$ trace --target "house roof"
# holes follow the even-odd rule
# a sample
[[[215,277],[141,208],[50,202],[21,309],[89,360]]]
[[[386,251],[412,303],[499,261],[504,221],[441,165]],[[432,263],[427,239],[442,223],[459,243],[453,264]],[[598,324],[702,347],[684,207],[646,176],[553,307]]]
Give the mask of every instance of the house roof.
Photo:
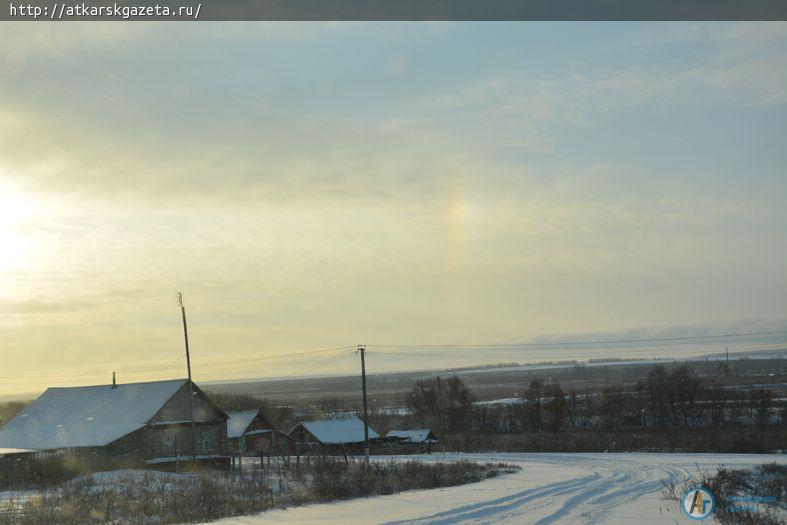
[[[408,440],[414,443],[420,443],[425,442],[431,439],[434,440],[434,437],[430,438],[431,431],[428,429],[415,429],[413,430],[392,430],[387,433],[386,437],[389,437]]]
[[[279,430],[275,429],[259,429],[246,432],[244,435],[248,436],[265,434],[272,433],[282,436],[288,439],[294,439],[287,434]]]
[[[7,448],[0,448],[0,456],[32,452],[33,451],[23,449]]]
[[[39,450],[46,449],[85,447],[106,445],[144,426],[186,382],[186,378],[174,380],[126,384],[63,388],[49,388],[39,398],[24,409],[0,430],[0,447],[18,448]]]
[[[247,410],[245,411],[226,412],[229,417],[227,421],[227,438],[237,438],[243,435],[251,424],[256,416],[259,414],[259,410]]]
[[[326,420],[312,421],[302,422],[298,425],[302,426],[318,440],[324,444],[359,443],[364,441],[364,422],[356,416],[352,416],[347,418]],[[379,438],[379,434],[369,426],[369,439]]]

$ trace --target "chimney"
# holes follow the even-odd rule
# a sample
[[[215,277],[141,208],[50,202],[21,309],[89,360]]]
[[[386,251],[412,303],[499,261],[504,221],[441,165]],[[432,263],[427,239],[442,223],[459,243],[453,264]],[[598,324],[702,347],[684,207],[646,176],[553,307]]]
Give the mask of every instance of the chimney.
[[[113,389],[117,387],[116,378],[116,374],[113,370],[112,385],[112,387]]]

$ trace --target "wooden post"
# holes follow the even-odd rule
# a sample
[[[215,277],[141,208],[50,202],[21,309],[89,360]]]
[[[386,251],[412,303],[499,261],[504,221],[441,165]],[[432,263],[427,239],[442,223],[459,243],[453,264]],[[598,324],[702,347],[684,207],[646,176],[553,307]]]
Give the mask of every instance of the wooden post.
[[[369,455],[370,451],[369,446],[368,417],[367,392],[365,360],[365,352],[366,350],[363,345],[359,345],[358,350],[360,353],[361,358],[362,376],[363,407],[364,437],[364,443],[365,463],[369,463]]]
[[[191,426],[192,456],[193,460],[196,462],[197,458],[196,449],[196,437],[194,416],[193,403],[193,397],[194,393],[190,361],[190,357],[185,308],[183,304],[182,293],[178,292],[177,297],[178,304],[181,308],[183,325],[185,346],[187,365],[188,378],[189,396],[188,394]]]

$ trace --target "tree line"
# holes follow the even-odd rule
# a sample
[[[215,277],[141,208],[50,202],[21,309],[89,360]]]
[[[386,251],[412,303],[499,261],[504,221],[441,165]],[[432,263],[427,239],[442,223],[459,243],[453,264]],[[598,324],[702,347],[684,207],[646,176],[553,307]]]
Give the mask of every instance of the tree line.
[[[776,394],[766,386],[757,386],[747,391],[725,387],[699,377],[688,365],[680,365],[669,370],[657,364],[645,378],[637,380],[633,388],[610,385],[594,392],[588,391],[566,390],[556,381],[533,378],[522,397],[507,404],[477,404],[475,395],[458,377],[418,380],[407,397],[407,404],[414,424],[431,428],[438,432],[453,433],[466,431],[515,433],[520,432],[553,432],[587,430],[609,431],[640,428],[708,427],[735,426],[772,426],[785,423],[787,409],[777,407]]]

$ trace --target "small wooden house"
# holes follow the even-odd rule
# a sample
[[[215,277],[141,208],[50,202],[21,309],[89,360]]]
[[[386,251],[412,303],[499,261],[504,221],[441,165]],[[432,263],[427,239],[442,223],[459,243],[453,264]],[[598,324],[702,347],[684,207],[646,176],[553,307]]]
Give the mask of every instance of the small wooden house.
[[[417,429],[413,430],[391,430],[386,435],[386,440],[398,443],[407,444],[432,445],[437,444],[438,441],[430,429]]]
[[[346,418],[300,422],[290,430],[289,435],[298,442],[308,446],[338,447],[357,446],[364,443],[364,422],[356,416]],[[370,426],[368,432],[370,440],[377,440],[381,436]]]
[[[97,469],[166,464],[192,460],[195,455],[198,460],[222,462],[228,455],[226,431],[228,416],[210,400],[204,392],[186,379],[164,381],[48,389],[35,401],[20,412],[0,430],[0,447],[12,448],[77,456]],[[194,431],[192,440],[192,424],[189,397],[193,406]],[[197,446],[193,451],[192,442]]]
[[[287,434],[276,429],[265,415],[259,410],[248,410],[246,411],[228,412],[227,431],[228,444],[231,452],[236,455],[255,455],[261,453],[290,453],[295,451],[295,440]]]

